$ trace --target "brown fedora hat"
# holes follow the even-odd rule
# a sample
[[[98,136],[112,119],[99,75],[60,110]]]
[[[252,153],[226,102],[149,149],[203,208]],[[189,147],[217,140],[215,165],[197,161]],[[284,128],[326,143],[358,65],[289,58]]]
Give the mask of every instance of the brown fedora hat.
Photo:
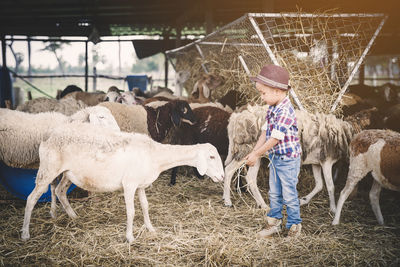
[[[252,77],[250,78],[252,81],[261,83],[265,85],[283,90],[288,90],[291,88],[288,84],[289,82],[289,75],[288,71],[284,68],[276,65],[271,64],[267,64],[262,68],[260,72],[256,77]]]

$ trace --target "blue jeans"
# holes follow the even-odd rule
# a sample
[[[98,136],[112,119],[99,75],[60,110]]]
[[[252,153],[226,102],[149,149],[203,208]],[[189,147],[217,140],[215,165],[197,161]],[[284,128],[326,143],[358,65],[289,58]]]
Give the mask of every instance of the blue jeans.
[[[286,205],[287,213],[288,217],[286,227],[289,229],[294,224],[298,224],[302,222],[300,215],[300,205],[296,186],[298,182],[298,177],[300,169],[300,165],[301,161],[300,156],[296,158],[272,154],[268,156],[270,160],[269,189],[270,210],[267,215],[267,216],[282,220],[282,213],[283,205]]]

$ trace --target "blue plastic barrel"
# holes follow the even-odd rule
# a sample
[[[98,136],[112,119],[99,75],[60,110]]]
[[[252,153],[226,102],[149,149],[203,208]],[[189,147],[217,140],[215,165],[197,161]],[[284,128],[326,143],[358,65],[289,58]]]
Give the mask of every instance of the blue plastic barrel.
[[[29,195],[33,190],[35,186],[35,182],[38,169],[30,169],[16,168],[10,167],[6,165],[0,160],[0,181],[7,191],[11,193],[18,198],[26,200]],[[46,202],[51,201],[51,197],[50,184],[47,192],[42,195],[37,202]],[[73,190],[77,186],[73,184],[68,188],[67,194]]]
[[[128,88],[131,92],[134,87],[138,87],[142,92],[146,91],[147,87],[148,78],[147,75],[130,75],[126,77],[126,80],[128,84]]]

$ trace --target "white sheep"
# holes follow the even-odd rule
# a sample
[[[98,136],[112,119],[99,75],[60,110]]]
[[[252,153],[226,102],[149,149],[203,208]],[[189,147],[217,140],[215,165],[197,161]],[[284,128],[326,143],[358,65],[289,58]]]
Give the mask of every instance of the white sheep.
[[[137,105],[142,104],[145,100],[145,98],[136,96],[134,92],[132,91],[128,91],[126,92],[122,92],[118,98],[116,102],[118,102],[127,105]]]
[[[0,160],[4,162],[8,166],[20,168],[37,168],[39,163],[39,155],[38,150],[40,142],[48,138],[50,131],[59,126],[64,125],[73,121],[88,122],[115,129],[119,129],[118,125],[108,109],[101,107],[88,107],[77,112],[73,115],[69,117],[59,113],[49,112],[34,114],[27,113],[5,109],[0,109]]]
[[[85,103],[79,100],[72,98],[64,98],[59,100],[55,99],[52,99],[44,97],[40,97],[35,99],[27,101],[24,104],[17,106],[16,110],[25,112],[30,113],[54,112],[58,112],[63,114],[69,116],[82,109],[88,106]]]
[[[334,185],[332,175],[332,167],[337,161],[342,159],[348,162],[349,158],[349,146],[351,141],[355,134],[369,127],[372,123],[371,119],[377,111],[375,108],[360,111],[352,115],[347,117],[343,120],[337,118],[331,114],[311,114],[304,111],[296,111],[296,115],[298,120],[299,133],[302,146],[302,151],[303,165],[312,164],[313,174],[315,181],[315,187],[307,196],[300,198],[300,206],[309,203],[314,196],[323,189],[323,181],[321,173],[321,168],[327,189],[330,202],[330,211],[336,213],[336,204],[334,194]]]
[[[223,197],[225,206],[233,206],[230,197],[230,186],[232,177],[236,171],[246,162],[242,159],[249,153],[250,153],[258,139],[261,132],[261,128],[265,121],[266,111],[268,106],[262,106],[254,105],[256,106],[247,105],[247,109],[232,113],[229,119],[228,128],[228,138],[229,140],[228,155],[225,161],[225,171],[224,190]],[[268,209],[268,206],[263,199],[257,185],[257,175],[260,164],[260,160],[258,160],[255,165],[249,168],[246,177],[245,177],[250,190],[256,201],[258,206],[264,209]]]
[[[132,230],[134,213],[134,196],[137,189],[142,209],[145,224],[149,231],[155,231],[149,219],[147,198],[144,190],[154,182],[162,171],[181,165],[189,165],[197,168],[200,174],[210,176],[213,181],[218,182],[223,180],[224,172],[222,163],[216,148],[209,144],[203,144],[186,146],[161,144],[144,135],[120,132],[114,130],[101,128],[97,126],[80,123],[72,123],[63,127],[55,129],[48,140],[42,142],[39,149],[40,165],[36,180],[36,185],[27,200],[21,238],[25,240],[29,239],[29,224],[32,211],[39,197],[46,191],[48,186],[59,174],[64,173],[65,177],[76,185],[86,190],[99,192],[123,190],[126,205],[127,221],[126,238],[130,244],[134,239]],[[63,207],[70,207],[65,195],[58,195]],[[71,209],[65,209],[70,217],[76,216]]]
[[[337,210],[334,218],[332,224],[337,225],[340,221],[341,211],[346,200],[359,181],[365,177],[370,171],[374,179],[369,195],[371,206],[379,224],[383,225],[384,221],[379,204],[379,198],[382,187],[396,191],[400,191],[400,133],[389,130],[365,130],[355,136],[350,145],[350,163],[348,176],[346,184],[340,195],[337,206]]]
[[[104,101],[113,102],[117,102],[118,98],[120,97],[121,93],[117,91],[108,91],[106,94]]]

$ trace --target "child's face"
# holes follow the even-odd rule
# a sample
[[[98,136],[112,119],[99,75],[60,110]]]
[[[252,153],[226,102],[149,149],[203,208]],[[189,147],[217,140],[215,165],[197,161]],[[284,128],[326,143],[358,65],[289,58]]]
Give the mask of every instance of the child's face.
[[[263,101],[267,104],[270,105],[275,105],[279,103],[286,95],[286,92],[278,89],[273,88],[263,84],[256,82],[256,88],[259,92]]]

